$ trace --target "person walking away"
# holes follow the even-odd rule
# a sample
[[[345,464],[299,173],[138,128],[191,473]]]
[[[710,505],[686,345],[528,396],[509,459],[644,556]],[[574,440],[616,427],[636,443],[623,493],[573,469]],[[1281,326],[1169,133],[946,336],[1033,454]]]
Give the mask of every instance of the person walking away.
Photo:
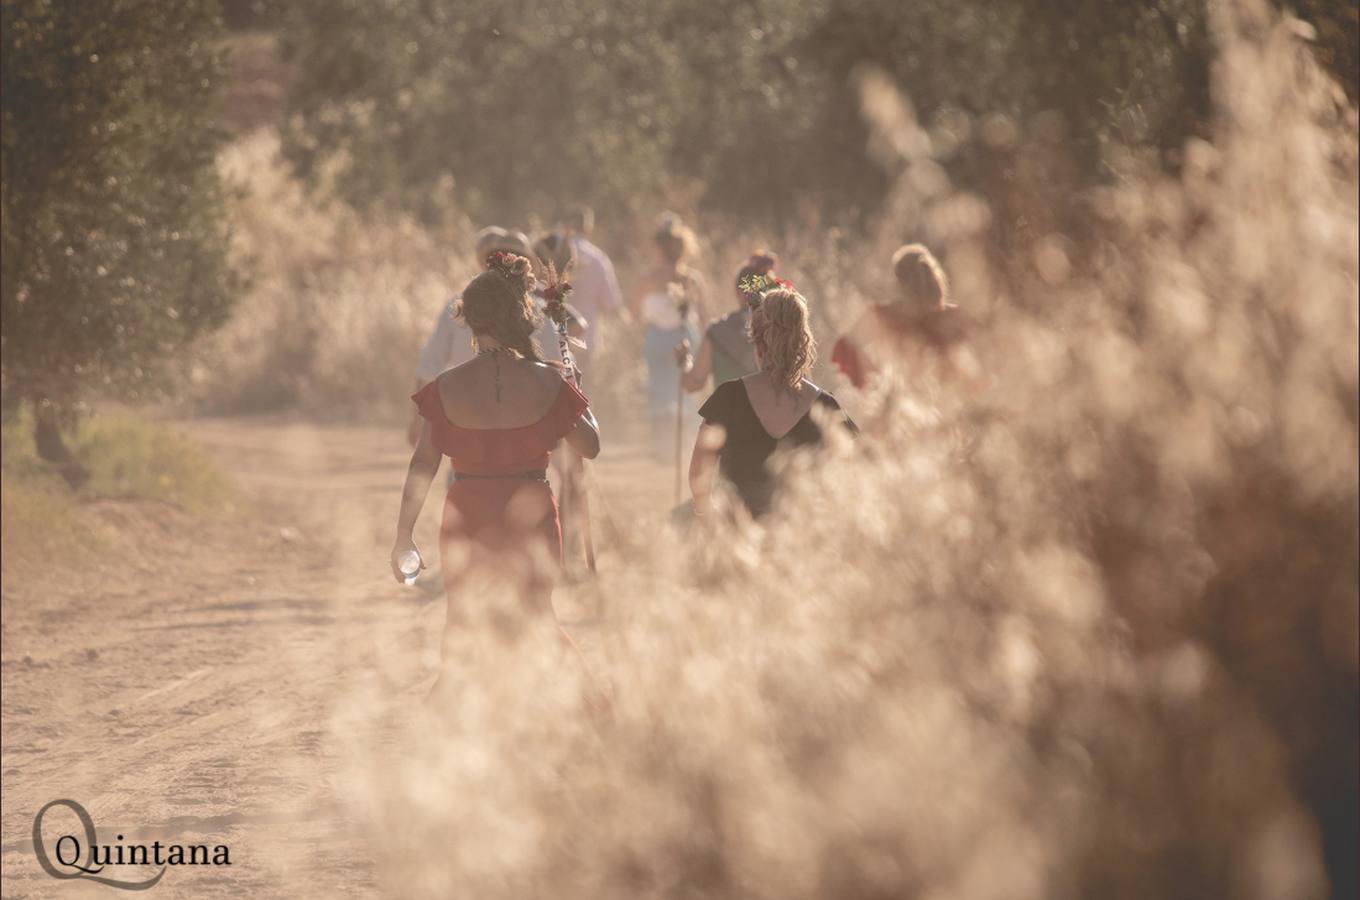
[[[816,449],[825,442],[824,423],[836,423],[853,435],[859,431],[834,397],[807,379],[816,358],[816,342],[812,332],[806,300],[785,282],[761,294],[750,318],[750,333],[758,368],[754,373],[721,383],[699,410],[703,422],[696,436],[689,473],[695,515],[701,520],[713,513],[712,490],[714,471],[733,488],[745,511],[757,519],[775,510],[780,483],[770,464],[775,454]]]
[[[455,295],[444,304],[419,354],[415,371],[414,390],[418,390],[435,379],[443,371],[468,361],[474,357],[472,332],[458,316],[460,296]],[[528,237],[521,232],[490,225],[477,233],[475,251],[479,266],[484,270],[486,257],[495,250],[505,250],[528,258],[533,255]],[[537,337],[548,359],[560,362],[554,330],[549,322],[540,326]],[[423,419],[414,409],[407,430],[408,444],[415,446]]]
[[[584,355],[579,361],[583,369],[588,369],[588,357],[601,347],[603,323],[618,316],[625,308],[623,296],[611,258],[592,241],[595,223],[594,211],[588,205],[581,205],[568,216],[566,225],[576,262],[573,284],[573,302],[589,324],[583,337],[586,345]]]
[[[703,279],[690,263],[696,251],[697,242],[691,229],[671,213],[662,218],[654,237],[656,264],[645,280],[637,311],[646,325],[643,351],[648,373],[648,412],[653,453],[660,460],[667,460],[677,421],[682,423],[687,405],[683,401],[680,381],[681,371],[675,356],[675,349],[683,340],[695,341],[694,321],[703,299]]]
[[[486,627],[487,637],[510,641],[554,630],[570,645],[570,639],[555,620],[550,597],[563,554],[557,505],[546,477],[549,453],[562,441],[585,458],[594,458],[600,451],[599,429],[585,396],[564,378],[561,368],[546,361],[534,337],[541,317],[532,300],[533,276],[529,258],[498,250],[463,292],[460,314],[475,336],[474,358],[442,373],[412,396],[424,422],[404,482],[391,561],[393,575],[403,581],[402,557],[419,552],[413,539],[414,528],[443,456],[448,456],[455,476],[444,501],[439,554],[448,604],[445,636],[458,629]],[[436,699],[455,686],[442,673],[430,695]],[[463,590],[469,586],[492,589],[478,592]]]
[[[921,244],[907,244],[896,250],[891,264],[899,296],[892,302],[870,306],[847,333],[833,345],[832,362],[856,388],[863,388],[890,368],[913,380],[930,377],[951,379],[971,386],[981,381],[978,363],[969,346],[973,325],[964,312],[950,300],[948,280],[943,269],[931,252]]]

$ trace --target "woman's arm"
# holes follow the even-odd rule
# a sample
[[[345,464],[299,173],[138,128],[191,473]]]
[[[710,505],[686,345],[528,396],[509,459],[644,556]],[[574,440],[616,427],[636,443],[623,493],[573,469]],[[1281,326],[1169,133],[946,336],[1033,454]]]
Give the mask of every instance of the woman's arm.
[[[688,341],[682,342],[684,350],[682,365],[682,384],[687,392],[697,392],[704,388],[712,371],[713,351],[711,342],[706,335],[702,340],[697,354],[691,359],[688,354]],[[684,368],[684,361],[689,362],[689,369]]]
[[[689,481],[696,515],[705,516],[711,512],[711,492],[713,476],[718,457],[718,453],[725,440],[724,430],[721,426],[704,422],[697,433],[689,471]]]
[[[407,441],[412,448],[416,447],[425,421],[413,403],[411,417],[407,430]],[[416,377],[413,393],[423,388],[426,382]]]
[[[857,388],[863,388],[876,369],[867,349],[878,336],[878,323],[872,307],[861,315],[847,332],[836,340],[832,352],[832,364]]]
[[[700,322],[707,321],[709,317],[708,301],[706,281],[697,269],[688,269],[685,276],[687,292],[690,303],[691,313],[698,316]]]
[[[576,308],[568,303],[566,305],[568,334],[572,337],[583,340],[585,338],[589,325],[587,318]]]
[[[416,549],[412,536],[415,524],[441,461],[441,455],[434,445],[430,422],[425,420],[412,456],[404,484],[397,527],[397,535],[391,555],[391,563],[394,575],[401,582],[403,578],[398,566],[398,558],[404,551]]]
[[[591,410],[588,406],[577,422],[573,430],[566,435],[565,442],[582,457],[586,459],[593,459],[598,456],[601,446],[598,424]]]

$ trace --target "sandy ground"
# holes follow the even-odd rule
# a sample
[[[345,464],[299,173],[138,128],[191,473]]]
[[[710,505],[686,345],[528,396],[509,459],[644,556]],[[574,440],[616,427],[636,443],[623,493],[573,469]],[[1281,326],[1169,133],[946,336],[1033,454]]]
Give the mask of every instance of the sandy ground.
[[[34,815],[50,799],[74,798],[90,812],[103,844],[122,833],[128,842],[228,845],[231,867],[173,866],[154,890],[157,897],[337,897],[381,894],[358,811],[346,802],[336,743],[336,699],[375,665],[375,653],[408,659],[400,682],[387,685],[393,705],[417,704],[434,677],[444,608],[436,572],[409,589],[393,583],[386,563],[408,454],[400,434],[388,429],[314,426],[273,420],[210,420],[179,423],[216,456],[242,487],[240,510],[206,522],[165,506],[102,502],[90,510],[110,536],[116,559],[42,579],[5,570],[2,663],[3,897],[121,896],[90,882],[54,880],[39,867],[30,841]],[[606,451],[594,468],[613,522],[632,529],[663,515],[671,500],[672,472],[627,444]],[[429,557],[436,555],[437,486],[416,536]],[[555,601],[564,619],[589,617],[566,588]],[[50,835],[73,829],[74,819],[59,809],[45,830]],[[145,878],[155,870],[123,866],[104,873],[127,879]],[[602,572],[619,563],[600,534]]]

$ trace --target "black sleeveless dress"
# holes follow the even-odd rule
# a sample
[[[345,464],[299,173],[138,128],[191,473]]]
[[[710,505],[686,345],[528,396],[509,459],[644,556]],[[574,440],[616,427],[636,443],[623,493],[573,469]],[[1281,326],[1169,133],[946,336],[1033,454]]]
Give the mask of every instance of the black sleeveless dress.
[[[778,451],[819,446],[824,438],[822,429],[815,420],[811,410],[800,419],[788,433],[779,438],[772,437],[765,429],[752,406],[744,383],[740,378],[721,383],[700,409],[699,414],[707,424],[723,426],[727,438],[719,453],[719,474],[732,484],[753,517],[760,517],[769,511],[777,488],[776,479],[766,463]],[[830,393],[821,390],[812,405],[826,410],[853,435],[859,430]]]

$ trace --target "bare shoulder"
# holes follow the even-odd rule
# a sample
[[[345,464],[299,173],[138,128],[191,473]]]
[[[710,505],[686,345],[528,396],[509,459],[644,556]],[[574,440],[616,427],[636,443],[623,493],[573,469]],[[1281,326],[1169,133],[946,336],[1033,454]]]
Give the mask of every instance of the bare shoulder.
[[[543,390],[544,394],[553,397],[561,390],[562,382],[564,381],[562,369],[547,363],[534,362],[529,369],[539,387]]]
[[[460,365],[446,369],[437,376],[433,381],[437,393],[447,409],[448,405],[444,398],[456,396],[460,393],[458,386],[465,380],[465,375],[460,370],[466,369],[468,362]]]
[[[471,372],[480,365],[481,356],[473,356],[473,358],[447,369],[438,376],[436,381],[443,383],[455,384],[468,378]]]

